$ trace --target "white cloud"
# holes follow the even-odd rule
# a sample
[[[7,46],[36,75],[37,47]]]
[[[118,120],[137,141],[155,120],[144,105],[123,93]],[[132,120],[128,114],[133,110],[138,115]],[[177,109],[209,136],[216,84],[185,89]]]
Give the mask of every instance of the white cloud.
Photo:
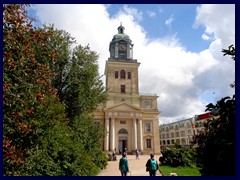
[[[209,40],[210,38],[207,34],[203,34],[202,37],[203,40]]]
[[[148,16],[151,17],[156,17],[156,13],[153,11],[147,11]]]
[[[171,17],[166,20],[165,23],[166,26],[171,27],[171,25],[174,20],[174,15],[172,13]]]
[[[200,6],[197,9],[197,13],[196,20],[194,24],[195,27],[202,26],[206,27],[205,28],[205,33],[210,34],[214,33],[214,38],[224,40],[222,43],[223,47],[227,47],[233,43],[235,43],[235,5],[233,4],[205,4]]]
[[[142,15],[143,13],[138,11],[138,10],[134,8],[130,8],[128,5],[124,5],[123,8],[123,13],[126,13],[126,15],[130,15],[130,16],[134,17],[134,20],[138,21],[138,22],[142,20]]]
[[[163,39],[159,39],[151,40],[147,38],[147,33],[139,23],[142,19],[142,12],[134,8],[130,8],[126,5],[111,19],[107,11],[108,5],[93,4],[89,5],[84,4],[64,5],[34,5],[38,18],[43,22],[50,23],[54,23],[56,28],[65,30],[75,37],[78,43],[84,45],[89,44],[90,48],[100,54],[99,61],[99,70],[100,74],[104,74],[105,63],[109,56],[109,44],[113,37],[117,32],[117,28],[122,22],[125,29],[125,33],[129,35],[134,45],[134,50],[133,55],[141,64],[139,68],[139,88],[141,93],[154,93],[159,95],[158,104],[160,113],[160,122],[163,123],[175,121],[180,118],[192,116],[201,113],[205,111],[206,99],[202,99],[202,94],[207,94],[207,92],[216,92],[221,97],[232,94],[234,90],[229,88],[229,84],[234,81],[235,74],[234,67],[234,62],[228,57],[222,55],[221,48],[227,48],[230,44],[235,43],[235,16],[235,7],[230,5],[200,5],[197,10],[196,20],[194,24],[196,28],[201,25],[205,27],[205,40],[209,34],[213,36],[208,40],[212,42],[209,48],[199,53],[190,52],[186,50],[175,36],[167,37]],[[165,24],[170,26],[174,19],[174,15],[171,16]]]

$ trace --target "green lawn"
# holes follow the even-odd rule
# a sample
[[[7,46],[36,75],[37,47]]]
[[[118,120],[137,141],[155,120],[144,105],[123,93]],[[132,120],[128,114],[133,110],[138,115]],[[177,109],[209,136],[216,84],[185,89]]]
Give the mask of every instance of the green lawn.
[[[164,176],[169,176],[170,173],[177,173],[178,176],[201,176],[199,170],[199,168],[193,167],[176,167],[164,166],[160,166],[160,169]]]

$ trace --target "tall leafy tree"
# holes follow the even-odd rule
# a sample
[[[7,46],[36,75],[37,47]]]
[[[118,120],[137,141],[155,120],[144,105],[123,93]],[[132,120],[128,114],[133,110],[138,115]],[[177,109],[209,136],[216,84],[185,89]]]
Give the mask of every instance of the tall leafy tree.
[[[75,133],[73,139],[76,144],[82,144],[84,147],[84,153],[81,158],[81,159],[95,164],[95,173],[100,168],[104,168],[106,165],[106,157],[102,149],[101,141],[103,137],[103,129],[96,126],[92,113],[96,108],[99,103],[104,103],[107,98],[103,84],[98,73],[98,61],[97,63],[98,56],[95,51],[91,51],[89,46],[84,47],[80,45],[74,46],[76,42],[70,35],[70,34],[62,30],[58,30],[51,26],[45,26],[46,31],[51,32],[52,36],[49,40],[49,46],[55,50],[60,52],[57,56],[57,62],[52,64],[52,68],[55,73],[55,76],[52,80],[53,84],[58,90],[58,94],[62,103],[65,104],[67,117],[71,120],[69,125]],[[85,171],[89,175],[90,171]],[[87,153],[90,156],[86,156]],[[91,173],[94,173],[93,169]]]
[[[3,82],[3,153],[4,175],[34,175],[37,173],[33,169],[35,163],[33,159],[37,158],[42,159],[43,158],[39,152],[49,153],[49,146],[44,146],[44,140],[46,143],[48,138],[47,134],[58,128],[58,133],[62,133],[60,130],[64,131],[63,136],[69,137],[66,123],[67,123],[64,112],[64,107],[60,104],[56,94],[56,90],[51,84],[51,80],[53,73],[50,68],[50,64],[54,63],[55,57],[55,52],[47,46],[46,42],[50,34],[43,29],[33,27],[31,19],[27,17],[26,5],[17,5],[9,4],[3,6],[3,58],[4,67]],[[43,162],[43,164],[38,163],[38,166],[44,167],[49,162]],[[54,146],[56,151],[60,147]],[[55,134],[56,136],[61,134]]]
[[[205,125],[205,130],[201,134],[196,137],[196,142],[198,145],[197,150],[198,162],[198,166],[201,167],[200,173],[204,176],[234,176],[236,172],[236,141],[235,134],[236,136],[235,115],[235,96],[231,97],[225,97],[218,101],[216,105],[209,104],[205,107],[207,107],[206,111],[211,111],[213,115],[214,115],[212,119],[207,121]],[[229,49],[223,49],[224,55],[231,55],[233,60],[235,60],[235,50],[233,46],[230,46]],[[235,86],[235,82],[234,84],[231,88]]]
[[[54,26],[46,26],[46,31],[53,33],[49,40],[49,44],[55,51],[59,52],[56,57],[57,61],[53,63],[52,68],[55,73],[55,76],[52,80],[54,87],[57,88],[60,101],[66,105],[66,111],[69,118],[72,119],[85,113],[90,113],[95,110],[98,104],[105,102],[107,98],[104,87],[99,75],[98,70],[98,57],[97,53],[91,50],[89,46],[84,47],[80,45],[76,45],[76,41],[70,34],[63,30],[59,30],[54,28]]]
[[[98,102],[102,102],[106,97],[104,93],[104,89],[97,75],[97,56],[88,48],[73,47],[74,41],[69,34],[64,31],[55,30],[51,27],[33,27],[32,20],[28,17],[26,9],[27,5],[18,5],[8,4],[3,6],[3,33],[4,37],[3,58],[4,67],[3,90],[3,153],[4,175],[82,175],[95,175],[100,169],[106,167],[106,157],[101,150],[100,138],[102,137],[102,131],[98,128],[94,122],[91,112],[96,106]],[[68,94],[77,92],[72,100],[67,98],[72,97]],[[82,101],[84,102],[84,106],[77,105]],[[74,113],[69,113],[75,105]],[[81,56],[81,48],[84,54]],[[70,101],[74,102],[72,105]]]

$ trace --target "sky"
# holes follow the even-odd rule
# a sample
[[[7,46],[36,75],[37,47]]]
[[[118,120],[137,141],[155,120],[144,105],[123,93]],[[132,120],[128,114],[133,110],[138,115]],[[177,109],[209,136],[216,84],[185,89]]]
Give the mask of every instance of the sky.
[[[54,24],[55,28],[64,30],[70,33],[72,37],[76,37],[77,43],[84,46],[89,45],[91,49],[99,54],[99,74],[104,75],[105,64],[110,55],[109,50],[109,44],[116,32],[121,22],[125,29],[125,34],[128,34],[134,45],[133,50],[133,58],[140,62],[139,73],[139,89],[140,93],[152,93],[158,95],[158,109],[160,112],[159,120],[160,124],[164,124],[192,117],[198,114],[205,113],[206,105],[210,103],[214,104],[223,97],[235,95],[235,89],[228,86],[235,81],[235,62],[228,56],[223,56],[222,49],[227,49],[230,44],[235,45],[235,4],[124,4],[33,4],[30,10],[30,15],[38,19],[38,24]],[[105,83],[105,76],[103,76],[103,80]]]

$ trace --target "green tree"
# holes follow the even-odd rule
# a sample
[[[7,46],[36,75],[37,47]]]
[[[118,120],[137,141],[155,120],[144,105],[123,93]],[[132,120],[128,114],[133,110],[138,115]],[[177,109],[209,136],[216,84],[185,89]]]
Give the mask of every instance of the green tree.
[[[73,120],[75,117],[80,116],[85,113],[90,113],[96,109],[97,105],[106,101],[107,97],[104,87],[99,75],[98,70],[98,56],[96,52],[92,51],[89,46],[84,47],[80,45],[76,46],[76,42],[74,38],[70,34],[65,31],[56,29],[52,26],[45,26],[46,31],[51,32],[52,35],[48,43],[54,51],[59,52],[56,56],[57,61],[53,63],[52,68],[55,73],[55,76],[52,80],[54,87],[57,88],[60,101],[66,105],[66,111],[69,118]]]
[[[32,21],[28,18],[26,9],[27,5],[17,5],[9,4],[3,6],[3,55],[4,70],[3,79],[3,153],[4,175],[33,175],[36,173],[29,170],[34,168],[33,154],[39,158],[44,158],[35,152],[49,153],[48,149],[51,144],[47,147],[42,145],[47,137],[47,133],[55,130],[57,125],[59,130],[67,128],[63,105],[60,104],[56,94],[56,90],[51,84],[51,80],[53,73],[50,68],[50,64],[52,64],[55,58],[54,52],[47,46],[46,42],[49,37],[49,33],[40,28],[33,28]],[[43,164],[39,163],[39,166],[44,166]],[[27,172],[26,166],[29,168]],[[60,148],[55,146],[55,148]]]
[[[102,152],[100,140],[103,134],[103,130],[96,125],[90,112],[96,108],[98,102],[102,102],[106,97],[103,86],[97,75],[97,57],[95,53],[91,51],[89,47],[83,48],[79,46],[72,48],[74,41],[68,34],[63,31],[54,30],[46,27],[33,27],[31,19],[27,16],[26,5],[16,5],[10,4],[3,6],[3,33],[4,37],[3,58],[4,67],[3,90],[3,153],[4,175],[42,175],[46,176],[66,175],[70,176],[77,175],[94,175],[98,173],[100,169],[105,167],[107,160],[105,154]],[[77,98],[67,99],[70,93],[75,93]],[[71,114],[71,110],[76,104],[77,108]],[[57,39],[53,39],[57,35],[61,37]],[[83,101],[82,107],[77,105]],[[70,101],[74,102],[72,105]]]
[[[236,164],[235,157],[236,159],[236,154],[235,150],[236,146],[235,132],[235,96],[231,97],[233,98],[227,97],[223,98],[218,101],[216,105],[209,104],[205,107],[207,107],[206,111],[211,111],[213,115],[214,115],[212,119],[207,121],[205,125],[205,130],[200,134],[196,138],[196,143],[198,144],[197,151],[198,156],[197,161],[198,165],[201,169],[200,171],[203,176],[221,176],[226,175],[231,176],[235,175]],[[235,60],[235,50],[232,45],[228,50],[222,50],[226,53],[223,55],[231,55]]]
[[[98,171],[106,166],[107,160],[105,153],[102,150],[102,144],[101,144],[104,133],[103,128],[97,127],[94,119],[91,114],[97,107],[98,103],[104,103],[107,98],[103,84],[98,73],[98,65],[97,63],[98,55],[94,52],[90,50],[89,46],[83,47],[80,45],[75,46],[75,40],[70,35],[70,34],[62,30],[58,30],[51,26],[45,26],[46,31],[51,32],[52,36],[49,40],[49,46],[55,51],[61,52],[56,57],[57,61],[51,66],[55,73],[55,77],[52,80],[53,84],[58,90],[58,94],[62,103],[65,104],[67,116],[70,120],[70,126],[74,132],[74,136],[73,140],[75,144],[82,144],[84,148],[84,153],[79,154],[78,160],[79,158],[87,164],[90,162],[92,170],[83,166],[78,165],[85,169],[81,175],[92,175],[97,173]]]

